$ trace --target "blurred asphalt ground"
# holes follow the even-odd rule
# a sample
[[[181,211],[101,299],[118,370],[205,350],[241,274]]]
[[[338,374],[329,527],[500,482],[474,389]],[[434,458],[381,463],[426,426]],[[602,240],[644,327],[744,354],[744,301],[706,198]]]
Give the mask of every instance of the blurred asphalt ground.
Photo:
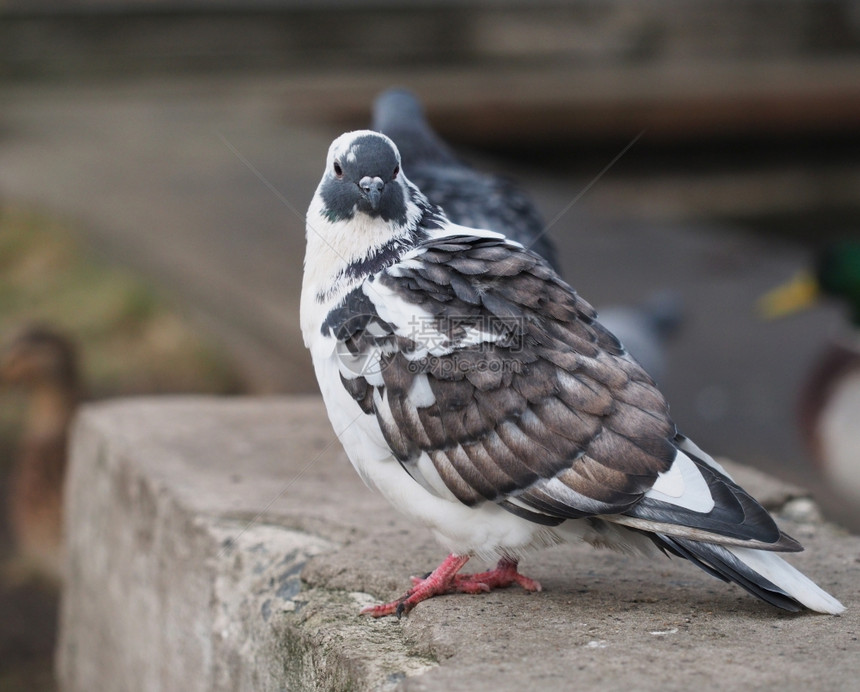
[[[321,172],[329,142],[344,129],[366,126],[366,120],[328,114],[320,85],[294,76],[245,76],[220,78],[192,77],[112,83],[6,85],[0,104],[0,203],[29,203],[70,219],[98,252],[135,269],[159,285],[223,340],[257,392],[315,392],[317,387],[299,334],[298,307],[304,247],[304,214]],[[624,204],[624,193],[637,188],[625,175],[625,165],[648,168],[635,146],[551,227],[551,236],[558,245],[566,279],[595,306],[637,302],[659,288],[677,291],[685,303],[688,319],[669,351],[669,374],[663,385],[680,428],[706,449],[813,488],[830,515],[856,528],[858,520],[815,480],[796,435],[793,409],[799,384],[825,340],[840,324],[839,311],[827,306],[781,322],[765,323],[754,314],[755,298],[805,265],[807,258],[799,249],[708,222],[661,218],[661,207],[676,208],[674,197],[647,200],[647,207]],[[604,164],[587,174],[557,175],[538,168],[513,168],[507,167],[537,199],[547,219],[553,219],[581,193]],[[382,76],[366,81],[367,113],[377,90],[388,85]],[[481,167],[506,168],[500,161],[479,160]]]

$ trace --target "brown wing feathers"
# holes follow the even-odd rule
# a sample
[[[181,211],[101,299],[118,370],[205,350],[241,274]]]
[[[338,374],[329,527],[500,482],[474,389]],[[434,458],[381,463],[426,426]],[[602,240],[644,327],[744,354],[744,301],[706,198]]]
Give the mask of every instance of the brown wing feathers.
[[[594,321],[595,311],[555,275],[537,256],[525,251],[513,251],[500,240],[460,237],[427,243],[419,262],[406,262],[380,274],[377,280],[403,300],[430,314],[431,323],[419,327],[443,336],[444,352],[419,359],[421,333],[407,335],[403,324],[396,324],[400,349],[381,372],[388,411],[373,407],[384,434],[397,457],[414,476],[419,455],[427,453],[444,483],[459,500],[470,505],[488,500],[503,503],[511,495],[542,512],[567,517],[624,510],[636,502],[674,458],[674,430],[665,402],[648,375],[625,357],[619,341]],[[417,408],[409,397],[415,377],[426,377],[435,402]],[[367,413],[372,398],[362,376],[343,383]],[[546,481],[555,477],[574,491],[567,499],[545,489]],[[469,329],[485,332],[487,341],[475,346],[461,343]],[[582,506],[572,506],[568,500],[582,495]]]

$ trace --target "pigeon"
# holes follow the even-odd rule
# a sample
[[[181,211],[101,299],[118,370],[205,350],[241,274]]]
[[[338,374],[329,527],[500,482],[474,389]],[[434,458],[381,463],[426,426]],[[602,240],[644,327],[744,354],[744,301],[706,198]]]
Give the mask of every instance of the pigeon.
[[[402,163],[409,172],[410,180],[435,204],[441,207],[453,223],[475,228],[487,228],[503,234],[539,254],[558,272],[559,266],[556,248],[548,236],[546,224],[533,201],[508,178],[478,171],[461,160],[430,126],[419,99],[407,89],[393,88],[382,92],[374,102],[371,129],[390,136],[400,151]]]
[[[595,312],[541,257],[502,233],[456,225],[407,178],[395,143],[382,133],[366,130],[344,133],[330,145],[322,178],[308,209],[300,324],[332,426],[359,476],[401,512],[426,526],[449,553],[439,566],[394,601],[361,609],[368,616],[403,615],[428,598],[449,593],[479,593],[516,584],[529,591],[540,591],[540,584],[519,572],[519,560],[533,550],[572,540],[629,552],[675,555],[779,608],[839,614],[844,606],[776,554],[802,549],[718,463],[678,431],[653,380],[599,321]],[[493,569],[473,574],[459,573],[472,556],[498,561]]]

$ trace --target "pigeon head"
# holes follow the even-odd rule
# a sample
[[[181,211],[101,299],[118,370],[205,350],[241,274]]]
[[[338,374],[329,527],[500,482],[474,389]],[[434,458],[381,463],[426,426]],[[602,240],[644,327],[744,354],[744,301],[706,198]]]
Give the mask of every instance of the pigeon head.
[[[355,131],[339,136],[332,144],[328,153],[325,172],[318,191],[322,199],[324,214],[330,222],[347,221],[360,214],[401,225],[407,222],[407,187],[401,169],[400,155],[395,144],[387,136],[371,131]]]
[[[448,222],[442,211],[428,202],[426,198],[403,174],[397,147],[388,136],[372,131],[347,132],[334,140],[329,149],[324,172],[307,212],[305,268],[303,283],[303,320],[311,320],[319,303],[334,304],[368,276],[394,263],[435,229],[440,229]]]

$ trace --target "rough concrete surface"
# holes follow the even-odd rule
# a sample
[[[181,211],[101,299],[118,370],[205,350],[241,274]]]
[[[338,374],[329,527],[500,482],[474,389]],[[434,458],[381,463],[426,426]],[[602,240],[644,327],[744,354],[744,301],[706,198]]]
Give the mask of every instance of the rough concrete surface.
[[[258,399],[143,398],[86,407],[76,425],[67,491],[69,570],[62,606],[58,666],[62,690],[405,690],[638,689],[853,689],[860,674],[860,539],[821,521],[802,491],[733,464],[732,472],[770,507],[793,518],[781,522],[808,550],[789,559],[844,601],[849,610],[841,617],[782,613],[678,560],[647,561],[573,544],[538,553],[523,562],[523,572],[542,581],[544,592],[530,594],[515,588],[478,596],[451,595],[422,603],[405,619],[370,620],[356,615],[362,605],[401,594],[411,574],[430,571],[444,555],[426,531],[398,515],[361,484],[332,433],[320,400],[314,397]]]

